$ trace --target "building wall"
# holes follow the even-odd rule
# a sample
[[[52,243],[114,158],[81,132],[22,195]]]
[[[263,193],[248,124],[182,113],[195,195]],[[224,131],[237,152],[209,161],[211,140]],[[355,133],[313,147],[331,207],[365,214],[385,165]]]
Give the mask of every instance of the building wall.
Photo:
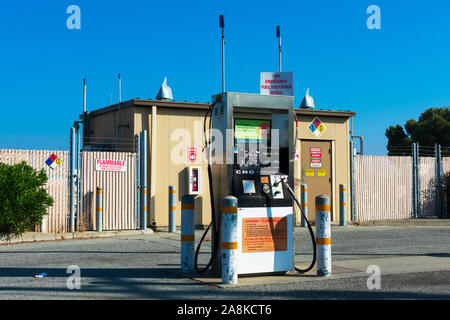
[[[177,188],[177,225],[181,224],[181,198],[187,191],[187,166],[193,165],[202,167],[202,194],[196,197],[196,225],[208,225],[211,220],[209,188],[206,159],[202,151],[203,143],[203,122],[206,108],[168,107],[146,105],[142,106],[135,105],[121,110],[122,123],[129,121],[131,129],[122,131],[124,137],[133,137],[143,130],[148,130],[148,197],[147,201],[149,209],[148,218],[149,225],[155,220],[157,226],[168,226],[168,188],[171,184]],[[338,221],[339,215],[339,184],[347,184],[347,220],[350,220],[350,205],[349,121],[347,116],[318,116],[325,125],[326,129],[320,138],[315,138],[307,128],[316,115],[304,115],[300,112],[298,116],[299,124],[298,132],[297,151],[301,146],[301,139],[332,141],[332,199],[333,207],[332,212],[334,221]],[[116,137],[114,125],[117,121],[118,114],[115,110],[93,118],[91,126],[95,136]],[[294,162],[295,186],[296,195],[300,198],[300,187],[305,173],[301,171],[299,159]],[[197,161],[191,163],[188,159],[188,147],[196,148],[197,154]],[[173,159],[181,156],[185,159],[180,162]],[[156,116],[152,122],[152,109]],[[314,206],[310,203],[310,210],[314,210]],[[299,214],[296,222],[300,221]],[[105,122],[113,125],[104,125]]]
[[[181,225],[181,197],[187,193],[187,167],[191,165],[196,166],[200,166],[202,170],[201,180],[202,184],[201,194],[196,196],[195,205],[195,225],[208,225],[211,219],[209,188],[207,170],[207,163],[202,151],[203,143],[203,121],[205,110],[187,110],[171,108],[162,108],[157,108],[156,125],[156,130],[151,128],[149,136],[149,141],[156,142],[156,148],[151,147],[150,157],[154,157],[156,163],[153,164],[154,174],[154,179],[155,183],[150,186],[153,188],[154,193],[150,195],[149,201],[154,205],[154,215],[157,226],[168,226],[168,190],[169,186],[175,186],[177,193],[176,201],[177,213],[177,217],[176,221],[177,225]],[[197,159],[194,163],[188,160],[188,148],[192,147],[196,149]],[[156,133],[157,139],[152,139],[151,135]],[[152,164],[150,158],[149,169]]]
[[[102,148],[106,151],[117,151],[117,144],[119,147],[119,151],[132,152],[134,148],[133,142],[134,136],[134,129],[133,108],[124,108],[124,109],[107,112],[96,115],[90,117],[90,125],[89,142],[91,145],[92,150],[99,150]],[[119,132],[117,128],[119,124],[124,125],[128,125],[128,127],[121,127]]]
[[[299,126],[298,133],[297,150],[301,150],[301,139],[309,140],[332,141],[332,194],[330,195],[332,202],[332,221],[339,221],[339,185],[344,183],[347,187],[347,221],[349,221],[351,213],[350,206],[351,201],[350,192],[350,161],[349,138],[349,118],[345,117],[324,116],[318,115],[318,117],[327,128],[319,138],[315,137],[308,128],[310,124],[316,116],[316,115],[298,115]],[[295,160],[294,174],[296,179],[295,188],[296,195],[300,196],[300,185],[305,181],[305,172],[302,172],[300,166],[300,160]],[[309,204],[309,212],[314,209],[314,204]],[[300,154],[300,158],[305,155]]]

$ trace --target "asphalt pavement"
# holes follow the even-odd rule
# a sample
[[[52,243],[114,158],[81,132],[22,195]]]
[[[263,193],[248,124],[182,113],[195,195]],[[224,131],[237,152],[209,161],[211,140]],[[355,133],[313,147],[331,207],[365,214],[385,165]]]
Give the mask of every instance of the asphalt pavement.
[[[180,273],[180,234],[162,231],[144,235],[138,232],[116,233],[114,237],[30,242],[0,245],[0,299],[72,299],[120,299],[209,300],[284,299],[288,300],[301,299],[450,299],[450,226],[410,226],[406,227],[354,226],[341,227],[332,225],[332,248],[333,274],[329,277],[317,277],[314,270],[304,275],[299,274],[249,277],[240,277],[238,286],[224,286],[219,279],[210,274]],[[311,260],[312,247],[307,228],[295,228],[295,262],[298,267],[305,267]],[[206,264],[210,256],[210,241],[204,241],[199,257],[200,266]],[[367,271],[369,266],[376,266],[380,271],[378,287],[373,288],[372,273]],[[203,230],[197,230],[195,239],[200,239]]]

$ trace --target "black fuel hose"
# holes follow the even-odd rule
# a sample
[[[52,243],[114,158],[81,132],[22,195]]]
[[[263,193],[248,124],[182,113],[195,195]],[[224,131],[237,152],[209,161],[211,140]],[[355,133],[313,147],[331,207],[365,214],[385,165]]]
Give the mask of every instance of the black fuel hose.
[[[195,252],[194,265],[195,269],[198,273],[202,273],[209,269],[214,261],[218,251],[218,243],[219,245],[218,237],[218,233],[217,226],[221,224],[216,222],[215,213],[215,209],[213,188],[212,173],[210,157],[209,152],[207,156],[208,162],[208,170],[209,188],[210,196],[211,212],[212,216],[211,221],[207,228],[203,234],[197,247]],[[204,268],[200,269],[198,265],[198,257],[200,250],[202,244],[212,225],[213,228],[212,233],[213,231],[214,246],[212,250],[210,259],[208,263]],[[206,149],[211,142],[206,136],[206,120],[209,114],[210,118],[211,116],[216,103],[211,104],[206,113],[204,119],[203,127],[205,143],[205,148],[204,146],[203,151],[210,152]],[[211,118],[208,126],[211,130]]]
[[[307,224],[311,238],[313,249],[313,258],[312,262],[308,268],[304,269],[300,269],[296,267],[294,262],[294,268],[297,272],[301,273],[305,273],[309,271],[314,267],[316,260],[316,242],[313,230],[297,198],[287,182],[287,181],[280,176],[280,182],[281,180],[283,186],[287,189],[289,193],[296,203],[301,212],[301,213]]]

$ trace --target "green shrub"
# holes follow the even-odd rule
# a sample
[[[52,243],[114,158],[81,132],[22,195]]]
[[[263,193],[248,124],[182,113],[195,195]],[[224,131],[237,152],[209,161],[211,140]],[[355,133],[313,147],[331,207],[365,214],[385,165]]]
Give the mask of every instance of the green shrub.
[[[48,179],[44,169],[38,171],[31,167],[24,160],[20,163],[15,165],[9,165],[0,163],[0,238],[5,238],[9,240],[13,237],[18,237],[24,232],[35,226],[40,224],[44,215],[46,214],[47,208],[53,205],[53,200],[44,188],[44,186]]]

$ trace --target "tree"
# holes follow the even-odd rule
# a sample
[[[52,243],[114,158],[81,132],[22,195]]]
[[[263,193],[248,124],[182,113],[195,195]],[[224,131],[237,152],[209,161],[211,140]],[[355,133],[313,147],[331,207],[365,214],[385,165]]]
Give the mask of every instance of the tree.
[[[446,107],[441,108],[431,108],[427,109],[422,113],[417,121],[413,119],[408,120],[403,127],[397,124],[395,127],[391,126],[387,129],[385,134],[388,139],[387,150],[388,148],[388,155],[405,155],[411,153],[411,144],[414,142],[419,143],[419,146],[434,146],[436,143],[445,147],[450,146],[450,108]],[[443,150],[442,155],[446,155],[447,151]]]
[[[0,163],[0,238],[5,238],[8,240],[12,237],[18,237],[24,232],[41,223],[43,217],[47,212],[47,208],[53,205],[53,199],[48,194],[44,187],[48,179],[44,169],[38,171],[31,167],[24,160],[20,163],[15,165],[9,165]]]

